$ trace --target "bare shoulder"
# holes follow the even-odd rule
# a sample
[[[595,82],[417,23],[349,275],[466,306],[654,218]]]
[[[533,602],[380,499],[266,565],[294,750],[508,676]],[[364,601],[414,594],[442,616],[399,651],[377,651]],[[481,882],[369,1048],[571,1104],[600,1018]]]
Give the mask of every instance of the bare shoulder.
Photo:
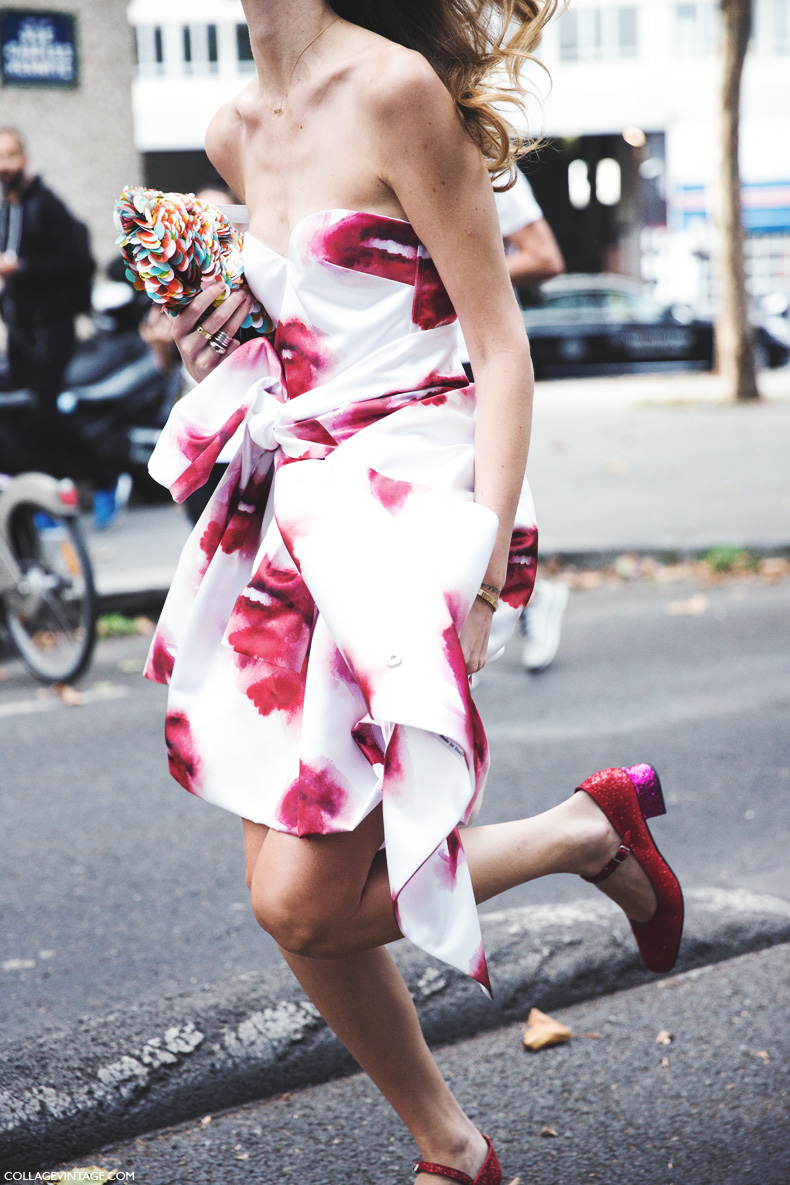
[[[405,119],[410,123],[426,127],[433,125],[440,126],[443,130],[454,129],[459,123],[456,106],[449,92],[431,65],[421,53],[385,41],[377,52],[370,56],[368,100],[371,117],[382,127],[396,127]]]
[[[229,186],[242,197],[241,180],[241,172],[239,159],[243,129],[242,108],[246,100],[248,86],[237,96],[225,102],[213,116],[208,126],[205,137],[205,149],[210,161]]]

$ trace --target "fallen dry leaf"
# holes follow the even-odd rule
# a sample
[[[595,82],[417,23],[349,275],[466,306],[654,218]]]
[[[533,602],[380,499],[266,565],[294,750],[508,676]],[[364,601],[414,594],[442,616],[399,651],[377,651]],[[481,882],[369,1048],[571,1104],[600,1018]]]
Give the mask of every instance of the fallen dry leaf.
[[[662,1057],[661,1061],[661,1065],[664,1070],[668,1070],[669,1066],[669,1059],[666,1057]]]
[[[249,1153],[243,1152],[245,1153],[238,1153],[235,1158],[240,1161],[249,1159]]]
[[[708,597],[701,593],[696,593],[689,599],[685,601],[674,601],[667,604],[666,611],[668,615],[675,616],[699,616],[704,614],[709,608],[709,601]]]
[[[59,696],[65,705],[71,707],[84,706],[84,697],[82,693],[69,684],[55,683],[52,688]]]
[[[554,1129],[547,1125],[543,1125],[539,1131],[539,1135],[543,1137],[558,1137],[559,1133]]]
[[[532,1008],[529,1013],[527,1025],[524,1030],[523,1041],[524,1046],[535,1051],[539,1050],[545,1047],[566,1042],[571,1038],[572,1032],[568,1027],[552,1018],[536,1008]]]
[[[769,557],[760,561],[758,565],[758,571],[760,576],[768,580],[777,580],[790,575],[790,561],[785,557]]]
[[[754,1056],[766,1062],[770,1061],[767,1051],[763,1050],[754,1052]]]
[[[656,1038],[656,1043],[662,1045],[670,1045],[674,1037],[668,1030],[662,1029],[658,1034]]]
[[[212,1115],[207,1115],[202,1118],[200,1122],[201,1126],[204,1126],[208,1124],[212,1121]]]

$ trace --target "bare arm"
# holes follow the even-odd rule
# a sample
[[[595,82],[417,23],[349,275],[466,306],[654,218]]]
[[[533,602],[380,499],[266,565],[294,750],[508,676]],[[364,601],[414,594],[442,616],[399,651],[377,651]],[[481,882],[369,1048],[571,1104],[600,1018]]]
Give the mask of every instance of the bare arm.
[[[497,513],[500,528],[484,580],[501,589],[504,582],[514,517],[524,475],[529,441],[533,379],[528,343],[509,278],[490,180],[479,152],[470,139],[443,84],[421,57],[400,55],[397,68],[373,84],[375,132],[380,154],[380,175],[396,195],[407,216],[435,262],[462,325],[476,379],[478,406],[475,445],[475,500]],[[460,637],[470,674],[484,665],[491,615],[490,606],[477,598]]]
[[[239,347],[239,343],[234,341],[223,354],[216,353],[210,346],[206,337],[197,330],[198,325],[209,335],[221,330],[233,337],[250,310],[252,303],[248,295],[241,291],[234,292],[215,309],[211,310],[211,305],[221,292],[220,284],[213,284],[198,295],[192,303],[172,320],[172,339],[179,351],[187,371],[197,383],[219,365],[222,360]],[[212,119],[206,134],[206,150],[212,163],[231,189],[243,198],[243,180],[239,166],[239,122],[234,102],[228,102],[223,105]]]
[[[505,239],[505,245],[508,249],[507,261],[511,282],[517,287],[522,284],[535,284],[562,273],[565,269],[564,261],[555,237],[546,220],[542,218],[525,226]]]

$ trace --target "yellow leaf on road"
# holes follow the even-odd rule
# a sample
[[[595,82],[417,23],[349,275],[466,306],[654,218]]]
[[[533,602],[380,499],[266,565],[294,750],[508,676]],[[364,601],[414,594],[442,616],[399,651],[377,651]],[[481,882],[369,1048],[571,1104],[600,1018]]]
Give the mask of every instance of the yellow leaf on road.
[[[572,1036],[571,1029],[536,1008],[532,1008],[529,1013],[527,1025],[524,1030],[523,1041],[525,1047],[536,1051],[548,1046],[567,1042]]]

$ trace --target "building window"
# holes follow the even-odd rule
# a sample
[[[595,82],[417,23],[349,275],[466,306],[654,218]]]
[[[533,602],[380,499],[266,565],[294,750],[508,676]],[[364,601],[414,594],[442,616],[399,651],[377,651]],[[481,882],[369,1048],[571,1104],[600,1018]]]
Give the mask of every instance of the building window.
[[[614,206],[619,203],[621,196],[621,171],[619,163],[616,159],[608,157],[599,160],[596,167],[596,198],[602,205]]]
[[[705,56],[712,52],[717,30],[717,10],[713,2],[677,4],[675,10],[675,37],[674,56],[687,58]]]
[[[790,0],[758,0],[756,7],[756,39],[761,52],[774,55],[790,55]]]
[[[162,29],[151,25],[138,25],[135,29],[136,54],[138,77],[154,77],[161,76],[164,72],[164,49]]]
[[[182,31],[183,39],[183,59],[186,64],[191,64],[193,59],[192,48],[192,36],[190,26],[185,26]]]
[[[591,197],[591,187],[588,163],[580,158],[570,162],[568,166],[568,194],[571,205],[576,209],[584,209],[589,206]]]
[[[560,59],[564,61],[593,61],[605,59],[624,59],[636,57],[638,48],[638,12],[635,6],[588,7],[577,12],[564,12],[559,24],[559,37]]]
[[[244,24],[239,24],[236,26],[237,48],[237,56],[240,67],[244,72],[254,69],[253,56],[248,27]]]
[[[625,58],[637,57],[637,11],[635,7],[621,7],[617,9],[618,39],[618,56]]]
[[[211,24],[207,28],[207,54],[209,63],[215,66],[218,61],[217,25]]]
[[[578,61],[578,40],[579,32],[578,28],[579,22],[577,12],[565,11],[559,23],[560,59],[564,61]]]

